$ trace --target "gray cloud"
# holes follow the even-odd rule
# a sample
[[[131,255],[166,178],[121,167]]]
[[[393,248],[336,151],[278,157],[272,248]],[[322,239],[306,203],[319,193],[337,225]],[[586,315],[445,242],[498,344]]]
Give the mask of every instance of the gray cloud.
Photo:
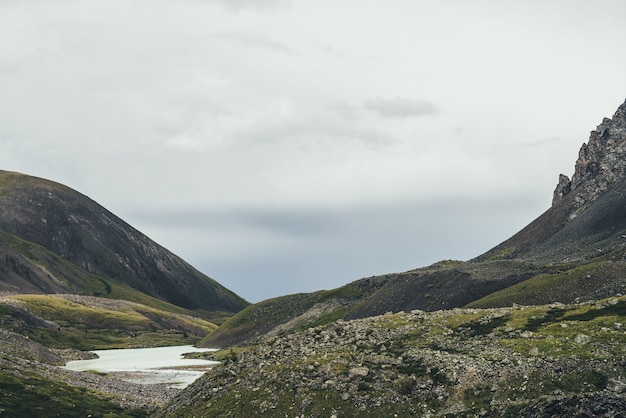
[[[253,10],[280,9],[289,7],[293,1],[290,0],[187,0],[198,3],[216,3],[227,9],[238,10],[252,9]]]
[[[250,127],[239,136],[247,142],[258,143],[296,143],[306,147],[322,149],[342,144],[375,148],[393,145],[399,141],[393,135],[378,129],[355,126],[349,119],[342,118],[336,119],[330,118],[325,115],[293,115],[281,120],[274,120],[269,123],[264,121]]]
[[[254,34],[238,32],[219,32],[214,35],[216,38],[236,43],[246,47],[260,49],[272,52],[281,53],[290,55],[295,54],[295,51],[284,43],[269,39],[259,34]]]
[[[528,147],[541,147],[547,145],[552,145],[557,146],[566,142],[563,138],[557,137],[545,137],[534,141],[523,141],[521,144]]]
[[[379,97],[377,98],[370,99],[365,102],[366,108],[379,114],[384,117],[393,118],[403,118],[414,117],[423,115],[440,113],[438,107],[432,102],[424,100],[415,100],[397,97],[388,99]]]
[[[203,210],[155,214],[147,213],[128,216],[147,230],[160,230],[160,235],[175,243],[177,233],[181,242],[204,242],[200,247],[183,249],[190,262],[226,284],[249,300],[256,301],[289,293],[327,289],[372,275],[403,271],[430,264],[443,258],[466,260],[479,255],[515,232],[527,222],[527,212],[540,213],[544,208],[536,195],[458,201],[454,197],[428,202],[401,202],[364,205],[342,210],[332,209],[236,209],[229,211]],[[259,234],[259,229],[270,234]],[[494,215],[494,208],[500,215]]]
[[[201,210],[202,209],[163,212],[161,211],[134,213],[128,214],[134,219],[138,219],[145,224],[160,225],[168,228],[216,230],[259,229],[266,230],[276,234],[306,238],[312,235],[317,235],[328,229],[336,228],[340,218],[336,212],[327,210],[303,209],[292,209],[280,208],[276,209],[260,208],[244,208],[242,209],[220,210],[211,209]]]
[[[326,106],[326,109],[332,113],[338,119],[345,122],[349,123],[353,123],[357,119],[358,111],[355,107],[345,102],[338,102]]]

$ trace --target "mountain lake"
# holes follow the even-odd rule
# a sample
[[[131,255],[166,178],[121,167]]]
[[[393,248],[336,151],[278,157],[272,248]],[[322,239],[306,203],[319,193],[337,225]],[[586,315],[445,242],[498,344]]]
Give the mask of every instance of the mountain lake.
[[[148,348],[126,349],[95,350],[90,351],[98,355],[99,359],[71,361],[66,364],[65,368],[75,371],[94,371],[113,375],[119,379],[134,383],[145,384],[164,384],[171,387],[183,389],[190,384],[219,362],[199,359],[184,359],[182,354],[212,351],[217,350],[198,348],[189,345],[185,346],[177,346]]]

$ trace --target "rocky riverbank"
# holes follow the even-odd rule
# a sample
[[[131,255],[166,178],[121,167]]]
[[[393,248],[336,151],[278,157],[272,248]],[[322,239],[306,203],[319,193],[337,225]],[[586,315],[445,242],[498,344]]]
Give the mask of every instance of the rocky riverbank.
[[[51,382],[55,384],[88,389],[93,392],[92,396],[96,396],[118,406],[123,410],[143,410],[147,414],[163,406],[173,398],[180,390],[167,387],[163,385],[143,385],[130,383],[111,376],[85,372],[74,372],[60,367],[67,361],[85,358],[91,354],[73,350],[50,350],[42,345],[20,335],[0,329],[0,364],[3,381],[9,381],[15,378],[37,382]],[[32,387],[32,391],[36,391],[38,387]],[[1,401],[0,406],[4,406]]]

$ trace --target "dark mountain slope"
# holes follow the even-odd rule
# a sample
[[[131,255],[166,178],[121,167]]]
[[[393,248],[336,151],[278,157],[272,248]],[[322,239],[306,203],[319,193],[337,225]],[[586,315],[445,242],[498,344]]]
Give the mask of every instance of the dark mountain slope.
[[[626,243],[626,179],[619,179],[605,192],[573,219],[571,215],[577,210],[573,204],[578,194],[573,194],[554,206],[517,234],[475,260],[481,261],[503,252],[510,258],[550,262],[564,262],[594,258],[604,253],[616,250]]]
[[[86,276],[103,281],[106,293],[108,281],[125,285],[151,296],[188,309],[196,310],[237,312],[247,306],[247,302],[197,270],[129,225],[89,198],[61,184],[13,172],[0,171],[0,229],[5,231],[1,245],[0,262],[5,264],[0,271],[0,281],[7,290],[23,291],[81,293],[93,286],[84,282]],[[29,252],[14,253],[21,240],[36,244]],[[60,263],[59,258],[80,269],[68,268],[66,263]],[[47,269],[56,270],[46,274],[41,272]]]
[[[552,207],[526,227],[512,237],[474,260],[482,261],[503,253],[509,258],[522,259],[535,259],[544,262],[558,262],[589,259],[597,256],[601,253],[614,250],[626,241],[622,235],[626,234],[626,102],[618,108],[612,119],[605,118],[601,124],[591,133],[588,143],[582,145],[575,167],[575,172],[571,181],[566,175],[561,175],[554,196]]]
[[[36,244],[24,240],[0,230],[0,292],[21,293],[66,293],[70,291],[74,293],[81,293],[98,295],[107,293],[105,281],[59,257],[50,251]]]
[[[492,302],[485,306],[502,306],[514,303],[527,304],[558,302],[571,303],[577,298],[584,300],[602,298],[626,292],[626,140],[626,102],[624,102],[610,119],[606,118],[590,135],[588,143],[582,145],[572,179],[561,174],[555,191],[552,207],[515,235],[479,257],[453,267],[461,274],[455,283],[450,281],[451,273],[445,265],[437,271],[431,272],[420,269],[410,273],[417,273],[418,281],[412,280],[403,285],[403,274],[398,275],[354,312],[355,317],[385,313],[378,307],[385,307],[385,300],[407,300],[402,310],[419,309],[431,310],[463,306],[491,294],[506,295],[501,299],[491,297]],[[425,301],[424,292],[428,292],[430,299]],[[438,299],[442,302],[437,305],[431,302]],[[425,282],[428,290],[419,282]]]
[[[488,266],[478,266],[470,263],[456,262],[442,262],[428,268],[418,269],[410,272],[388,275],[389,279],[379,290],[356,304],[346,316],[346,319],[362,318],[383,314],[387,312],[408,312],[415,309],[431,311],[460,307],[497,291],[528,279],[536,274],[536,269],[522,263],[498,262],[490,262]]]
[[[605,298],[626,291],[626,140],[626,102],[617,109],[612,119],[607,118],[591,133],[588,143],[582,145],[572,179],[561,174],[554,195],[552,207],[511,238],[479,257],[454,267],[457,275],[445,266],[437,271],[426,273],[423,268],[410,273],[418,273],[417,280],[406,281],[399,274],[370,299],[379,303],[362,302],[365,306],[354,311],[355,317],[384,313],[378,306],[385,306],[384,301],[406,300],[402,310],[419,309],[431,310],[463,306],[490,294],[502,292],[507,298],[497,301],[496,306],[515,303],[528,304],[557,302],[570,303],[577,299]],[[431,303],[438,299],[440,304]],[[426,301],[425,294],[431,295]]]

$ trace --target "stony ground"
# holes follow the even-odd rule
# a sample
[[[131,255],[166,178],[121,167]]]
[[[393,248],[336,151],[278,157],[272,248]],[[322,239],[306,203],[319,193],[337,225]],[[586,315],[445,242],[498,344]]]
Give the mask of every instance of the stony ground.
[[[494,309],[460,309],[427,313],[420,311],[384,315],[360,320],[342,321],[285,335],[273,335],[253,346],[225,352],[231,358],[181,393],[159,416],[279,416],[283,417],[336,416],[593,416],[616,417],[626,413],[626,337],[624,325],[626,301],[623,297],[578,305],[559,305]]]

